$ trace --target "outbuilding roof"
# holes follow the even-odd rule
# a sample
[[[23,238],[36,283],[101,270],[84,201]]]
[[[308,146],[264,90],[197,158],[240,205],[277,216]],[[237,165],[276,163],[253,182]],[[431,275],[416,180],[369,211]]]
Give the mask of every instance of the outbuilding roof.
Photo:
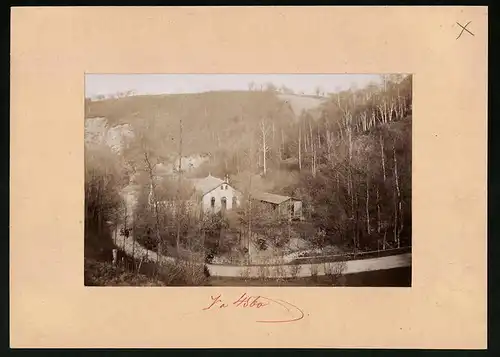
[[[280,204],[290,199],[292,198],[290,197],[271,193],[256,191],[252,193],[252,198],[257,200],[274,204]]]

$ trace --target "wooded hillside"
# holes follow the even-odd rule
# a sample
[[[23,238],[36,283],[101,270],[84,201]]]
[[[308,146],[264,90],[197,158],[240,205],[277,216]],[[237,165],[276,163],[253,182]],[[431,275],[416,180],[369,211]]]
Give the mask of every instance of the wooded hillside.
[[[257,128],[261,119],[268,116],[274,122],[276,127],[287,125],[295,117],[290,107],[283,101],[279,99],[275,93],[267,91],[240,91],[230,91],[226,92],[211,92],[195,94],[182,94],[139,96],[127,97],[97,101],[86,101],[86,118],[105,117],[110,126],[122,124],[131,124],[134,128],[147,126],[149,132],[155,135],[154,140],[158,151],[164,155],[171,151],[177,151],[179,136],[179,120],[183,119],[183,124],[186,129],[183,134],[184,150],[184,155],[203,153],[210,153],[214,155],[218,152],[242,146],[249,138],[249,132]]]

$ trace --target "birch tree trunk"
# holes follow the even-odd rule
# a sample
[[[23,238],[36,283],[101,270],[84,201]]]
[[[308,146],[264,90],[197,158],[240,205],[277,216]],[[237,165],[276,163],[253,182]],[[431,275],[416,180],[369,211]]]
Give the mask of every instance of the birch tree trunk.
[[[319,128],[316,129],[318,129],[317,132],[318,146],[317,146],[320,150],[321,148],[321,137]]]
[[[345,115],[346,127],[348,138],[348,155],[349,159],[348,170],[348,181],[349,193],[351,197],[351,221],[354,222],[355,214],[355,200],[353,180],[352,171],[352,153],[353,149],[352,144],[352,129],[350,119],[350,114],[346,110]],[[357,247],[357,241],[356,237],[357,233],[357,221],[353,226],[353,238],[355,250]]]
[[[354,235],[355,249],[357,250],[359,247],[359,226],[358,228],[359,222],[359,213],[358,206],[359,208],[358,201],[358,194],[354,195],[354,189],[353,191],[353,195],[354,199],[353,204],[354,215],[353,213],[354,225]]]
[[[177,212],[176,218],[177,222],[176,243],[177,253],[180,254],[180,240],[181,220],[180,207],[182,176],[182,145],[183,129],[183,125],[182,118],[180,118],[179,123],[179,150],[178,157],[179,155],[178,161],[179,159],[178,166],[178,177],[177,200]],[[219,137],[217,134],[218,144],[219,146]]]
[[[327,130],[325,136],[326,134],[326,138],[327,152],[328,162],[331,163],[332,159],[331,148],[332,150],[332,143],[331,132]]]
[[[380,234],[381,230],[381,215],[380,202],[380,198],[378,184],[376,187],[376,191],[377,209],[377,233]]]
[[[299,123],[299,128],[298,145],[298,158],[299,166],[299,170],[300,172],[302,168],[301,151],[301,135],[302,137],[301,131],[301,127]]]
[[[310,136],[309,140],[310,152],[312,153],[314,150],[314,142],[313,133],[312,129],[311,120],[309,120],[309,126]]]
[[[248,219],[248,237],[247,242],[248,260],[249,264],[251,262],[250,249],[252,233],[252,181],[254,161],[253,154],[254,150],[253,143],[253,136],[252,134],[251,139],[250,148],[251,146],[250,155],[250,171],[248,189],[247,215]]]
[[[266,132],[267,130],[265,126],[265,123],[262,119],[261,123],[261,127],[262,143],[262,147],[263,169],[263,173],[265,176],[267,171],[266,162],[267,145],[266,140]]]
[[[370,221],[369,208],[369,187],[370,183],[369,176],[369,166],[367,162],[367,170],[366,189],[366,218],[367,230],[367,234],[370,235],[371,233]]]
[[[391,99],[391,101],[389,105],[388,111],[389,117],[389,122],[391,122],[393,117],[393,113],[395,109],[395,105],[394,100]]]
[[[397,219],[398,211],[401,219],[402,211],[401,196],[399,184],[398,169],[395,147],[393,147],[394,168],[395,182],[397,197],[397,199],[398,207],[395,207],[395,231],[397,228]],[[397,246],[399,249],[400,245],[400,241],[399,232],[403,229],[403,225],[401,221],[401,227],[397,233],[396,234],[396,238]],[[402,219],[399,220],[402,221]]]
[[[278,146],[278,156],[277,154],[278,160],[278,167],[281,167],[282,155],[282,150],[283,144],[282,146],[283,138],[283,132],[281,129],[281,141]]]
[[[150,192],[152,200],[154,216],[155,220],[155,232],[157,244],[158,258],[162,251],[162,245],[160,231],[160,225],[159,216],[158,203],[156,193],[156,185],[154,181],[153,168],[148,155],[145,151],[144,156],[146,165],[149,175],[151,186],[151,190]],[[127,206],[127,202],[125,205]]]
[[[364,132],[368,130],[367,120],[367,116],[366,112],[363,112],[360,117],[361,119],[362,131]]]
[[[283,129],[281,129],[281,144],[280,149],[281,147],[280,152],[280,161],[283,160],[283,156],[285,149],[285,145]]]
[[[393,239],[396,244],[398,243],[397,228],[398,222],[398,218],[397,201],[395,193],[394,195],[393,201],[394,203],[394,226],[393,231],[394,239]]]
[[[311,172],[313,177],[316,177],[316,147],[314,138],[312,130],[311,121],[309,121],[310,137],[311,160]]]
[[[381,158],[383,173],[383,178],[385,184],[386,178],[385,159],[384,148],[383,139],[381,134],[379,138],[379,139],[381,151]]]

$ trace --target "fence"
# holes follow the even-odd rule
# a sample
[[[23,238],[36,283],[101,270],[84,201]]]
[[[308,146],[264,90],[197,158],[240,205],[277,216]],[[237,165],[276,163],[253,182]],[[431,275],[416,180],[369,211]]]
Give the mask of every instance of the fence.
[[[319,256],[301,257],[296,258],[287,263],[279,264],[282,265],[292,265],[307,264],[326,263],[342,261],[359,260],[402,254],[411,252],[411,246],[404,247],[381,250],[361,252],[352,252],[340,254]],[[240,264],[240,265],[220,263],[212,263],[209,265],[220,266],[275,266],[277,263],[265,264]]]
[[[394,248],[383,250],[366,251],[356,252],[349,252],[340,254],[319,256],[299,257],[296,258],[291,262],[296,261],[301,261],[301,262],[314,259],[334,259],[329,261],[347,260],[356,259],[366,259],[370,258],[387,256],[392,255],[406,253],[411,252],[411,246],[406,247]]]

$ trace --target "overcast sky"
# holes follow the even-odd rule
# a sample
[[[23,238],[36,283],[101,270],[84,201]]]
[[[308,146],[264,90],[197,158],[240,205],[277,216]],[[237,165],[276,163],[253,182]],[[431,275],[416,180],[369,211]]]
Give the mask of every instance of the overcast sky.
[[[379,74],[85,74],[85,91],[86,97],[93,97],[97,95],[107,95],[125,91],[132,90],[139,94],[195,93],[200,92],[223,90],[248,90],[248,83],[253,82],[259,84],[271,82],[277,86],[285,85],[296,92],[303,92],[307,94],[313,94],[316,87],[320,87],[327,92],[334,92],[338,89],[348,89],[353,83],[359,87],[364,87],[370,82],[379,80]]]

